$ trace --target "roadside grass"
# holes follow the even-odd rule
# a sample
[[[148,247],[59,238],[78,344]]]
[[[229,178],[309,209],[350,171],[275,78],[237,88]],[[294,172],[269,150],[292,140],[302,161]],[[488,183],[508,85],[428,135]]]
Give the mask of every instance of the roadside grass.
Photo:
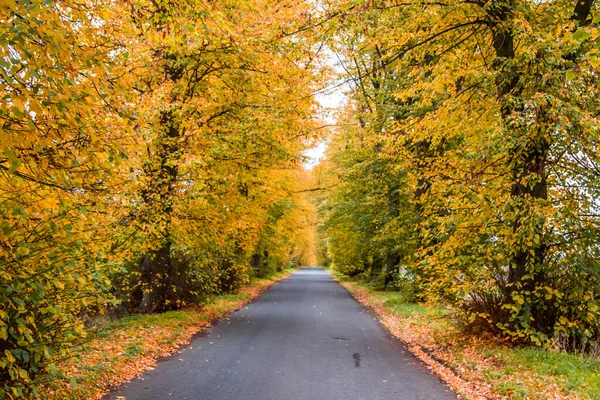
[[[112,389],[142,373],[153,368],[159,358],[169,356],[188,344],[194,335],[209,327],[212,321],[219,319],[236,310],[257,297],[270,286],[296,270],[288,269],[269,278],[263,279],[256,279],[236,293],[217,296],[209,299],[205,304],[183,310],[148,315],[138,314],[115,320],[100,320],[86,342],[73,349],[72,357],[55,363],[56,373],[43,384],[40,390],[41,396],[53,400],[99,399]]]
[[[465,334],[452,325],[448,310],[431,308],[418,304],[404,302],[404,294],[397,292],[377,291],[365,283],[354,281],[334,270],[330,270],[331,274],[361,302],[367,306],[378,315],[381,323],[393,334],[406,343],[411,351],[420,358],[454,390],[465,398],[472,399],[600,399],[600,360],[581,355],[558,352],[545,348],[515,347],[492,337],[481,337]]]
[[[538,376],[548,377],[547,381],[557,384],[564,392],[577,398],[588,399],[600,399],[600,360],[580,355],[555,352],[546,349],[534,348],[509,348],[505,347],[499,349],[499,356],[505,366],[504,370],[513,373],[518,372],[522,375],[534,374]]]

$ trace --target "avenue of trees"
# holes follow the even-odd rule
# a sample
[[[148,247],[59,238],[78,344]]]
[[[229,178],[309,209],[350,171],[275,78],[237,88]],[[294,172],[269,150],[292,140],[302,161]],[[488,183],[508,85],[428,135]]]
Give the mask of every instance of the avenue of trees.
[[[600,92],[598,83],[600,60],[600,14],[595,0],[318,0],[0,0],[0,398],[36,397],[36,388],[87,334],[90,320],[102,314],[153,313],[178,309],[236,289],[254,277],[266,276],[292,265],[312,263],[315,245],[320,257],[345,274],[377,282],[380,288],[404,291],[408,300],[440,305],[468,332],[486,332],[522,344],[585,348],[597,342],[600,334]],[[310,174],[302,168],[303,152],[326,134],[314,96],[332,83],[331,56],[339,66],[339,86],[350,87],[347,102],[337,112],[337,124],[328,135],[328,158]],[[312,235],[318,206],[320,237]]]

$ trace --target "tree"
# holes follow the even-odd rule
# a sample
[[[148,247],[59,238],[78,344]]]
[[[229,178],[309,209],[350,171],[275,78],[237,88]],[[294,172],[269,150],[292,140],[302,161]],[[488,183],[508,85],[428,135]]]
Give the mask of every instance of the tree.
[[[213,261],[226,270],[243,266],[248,259],[247,250],[257,239],[257,234],[267,217],[264,211],[274,204],[257,193],[265,183],[251,177],[257,171],[298,166],[298,153],[304,146],[303,141],[309,138],[312,100],[309,96],[316,64],[299,65],[299,61],[313,50],[304,38],[281,37],[287,30],[295,28],[294,18],[307,8],[303,5],[287,8],[268,3],[250,2],[242,4],[162,1],[133,3],[134,19],[139,31],[138,45],[151,57],[146,73],[138,77],[137,89],[145,100],[143,119],[149,122],[143,129],[149,140],[141,190],[142,204],[137,222],[147,238],[141,243],[144,254],[139,267],[142,294],[139,307],[143,312],[158,311],[178,307],[176,288],[170,280],[177,275],[173,270],[173,254],[184,250],[175,243],[186,243],[187,250],[196,247],[211,250]],[[206,241],[185,237],[193,232],[210,231],[210,226],[217,228],[216,235],[207,235]],[[240,230],[238,219],[244,215],[251,220]],[[244,271],[236,274],[243,280]],[[247,204],[250,198],[258,204]],[[250,218],[251,209],[257,214]]]
[[[121,213],[119,188],[128,178],[126,153],[134,154],[135,139],[126,112],[127,82],[121,78],[129,63],[121,42],[117,4],[100,4],[74,1],[48,2],[9,2],[0,9],[0,149],[0,226],[2,230],[0,252],[0,397],[14,398],[35,393],[35,385],[52,362],[67,355],[68,348],[85,333],[79,315],[104,309],[111,298],[107,276],[112,272],[118,234],[112,233]]]
[[[391,70],[395,80],[388,101],[394,123],[388,140],[380,152],[407,175],[404,195],[413,194],[413,203],[420,220],[418,233],[420,248],[415,262],[430,299],[452,305],[466,325],[508,336],[515,340],[541,344],[557,336],[580,342],[598,331],[598,291],[596,190],[594,184],[595,147],[589,140],[596,135],[598,122],[595,110],[597,47],[596,9],[592,2],[540,4],[516,1],[419,3],[408,4],[382,1],[370,3],[357,14],[352,2],[338,6],[352,10],[354,32],[361,32],[360,48],[382,48],[380,66],[364,68],[362,73],[349,75],[375,79],[382,70]],[[372,19],[403,22],[372,26]]]
[[[268,250],[277,258],[277,269],[298,254],[305,225],[294,225],[301,200],[290,194],[293,172],[301,168],[301,153],[314,135],[312,88],[318,83],[319,55],[311,40],[301,33],[312,16],[309,4],[283,5],[276,2],[190,2],[134,0],[101,4],[84,1],[9,1],[0,11],[0,91],[3,100],[0,106],[0,196],[0,227],[3,232],[0,259],[0,397],[26,397],[35,394],[36,384],[86,335],[85,322],[98,313],[113,312],[119,300],[131,310],[162,311],[199,301],[212,294],[234,289],[249,278],[249,260],[263,236],[274,231]],[[275,222],[270,216],[274,206],[294,202]]]

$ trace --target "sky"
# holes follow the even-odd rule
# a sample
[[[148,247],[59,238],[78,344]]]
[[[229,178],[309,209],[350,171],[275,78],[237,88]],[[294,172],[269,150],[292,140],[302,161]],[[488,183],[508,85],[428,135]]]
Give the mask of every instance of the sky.
[[[345,85],[335,86],[332,89],[323,91],[315,96],[316,99],[323,109],[323,114],[321,118],[326,124],[335,124],[336,121],[333,115],[333,111],[342,106],[346,99],[345,88]],[[320,162],[325,156],[325,152],[327,148],[327,144],[325,141],[321,141],[313,147],[308,149],[303,153],[310,159],[304,163],[304,168],[310,170],[320,163]],[[335,62],[333,55],[328,60],[335,69],[339,69]]]

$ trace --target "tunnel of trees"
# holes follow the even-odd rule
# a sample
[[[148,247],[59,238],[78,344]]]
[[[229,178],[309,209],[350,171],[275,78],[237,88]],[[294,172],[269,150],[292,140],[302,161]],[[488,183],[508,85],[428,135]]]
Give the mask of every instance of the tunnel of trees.
[[[560,339],[564,344],[598,340],[600,329],[600,148],[598,67],[600,63],[600,15],[595,1],[467,0],[428,1],[366,0],[281,1],[277,0],[218,1],[130,0],[3,0],[0,13],[0,397],[31,397],[53,363],[86,335],[88,319],[101,314],[159,313],[201,303],[211,295],[233,292],[249,281],[294,266],[319,263],[374,283],[381,289],[406,291],[412,300],[441,305],[472,334],[486,332],[522,344],[543,346]],[[316,95],[335,88],[346,92],[346,100],[335,112],[336,124],[325,124]],[[328,143],[327,158],[310,171],[305,168],[305,151],[319,141]]]

